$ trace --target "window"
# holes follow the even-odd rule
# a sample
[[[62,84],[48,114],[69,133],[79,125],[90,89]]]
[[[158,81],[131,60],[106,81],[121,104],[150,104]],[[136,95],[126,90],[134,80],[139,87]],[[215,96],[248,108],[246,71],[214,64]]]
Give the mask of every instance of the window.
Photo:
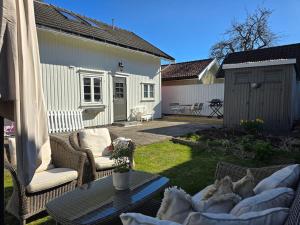
[[[71,21],[79,22],[80,23],[87,24],[87,22],[82,19],[78,17],[77,16],[65,11],[59,10],[59,14],[60,13],[67,19]]]
[[[102,78],[98,76],[92,76],[88,75],[90,76],[83,76],[82,79],[82,102],[85,104],[97,104],[102,103]]]
[[[145,100],[149,100],[147,99],[151,100],[154,99],[154,84],[143,84],[143,99]]]

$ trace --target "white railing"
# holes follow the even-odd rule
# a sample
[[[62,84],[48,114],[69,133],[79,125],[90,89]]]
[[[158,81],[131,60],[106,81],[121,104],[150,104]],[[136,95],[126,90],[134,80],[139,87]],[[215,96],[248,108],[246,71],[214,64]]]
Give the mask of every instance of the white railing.
[[[80,110],[63,110],[61,111],[48,111],[48,125],[49,133],[54,133],[69,132],[79,130],[84,128],[82,116],[82,111]]]

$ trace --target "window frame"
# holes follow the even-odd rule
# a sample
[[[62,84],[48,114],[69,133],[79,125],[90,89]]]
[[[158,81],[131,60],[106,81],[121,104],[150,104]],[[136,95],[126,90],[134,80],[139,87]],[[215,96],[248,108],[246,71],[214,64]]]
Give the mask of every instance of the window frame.
[[[142,101],[154,101],[155,99],[155,84],[153,83],[141,83],[142,87]],[[147,93],[147,95],[145,98],[145,93]],[[147,91],[145,87],[145,86],[147,86]],[[153,92],[152,96],[153,95],[151,98],[151,92],[152,94]],[[151,87],[152,85],[153,89]]]
[[[103,74],[92,74],[83,73],[80,77],[81,83],[80,81],[80,86],[81,104],[83,106],[92,106],[103,105]],[[90,79],[90,89],[91,101],[89,102],[84,99],[86,93],[84,91],[84,79],[86,78]],[[100,81],[100,101],[95,101],[95,79],[99,79]]]

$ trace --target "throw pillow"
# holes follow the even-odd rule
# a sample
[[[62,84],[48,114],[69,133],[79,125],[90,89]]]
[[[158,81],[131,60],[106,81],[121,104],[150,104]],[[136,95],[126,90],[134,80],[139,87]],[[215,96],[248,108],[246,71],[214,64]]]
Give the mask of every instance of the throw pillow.
[[[228,176],[227,176],[220,180],[216,180],[213,187],[208,190],[203,197],[203,200],[207,200],[212,197],[214,196],[221,195],[234,192],[233,191],[233,186],[231,178]]]
[[[120,219],[121,219],[123,225],[180,225],[180,224],[170,221],[164,220],[160,220],[157,218],[150,217],[142,214],[136,213],[124,213],[120,215]]]
[[[254,193],[253,189],[255,186],[255,182],[254,177],[251,172],[250,169],[247,169],[247,173],[246,176],[239,180],[235,182],[233,182],[233,192],[237,194],[244,199],[254,195]]]
[[[229,213],[236,204],[240,202],[241,198],[241,197],[233,193],[226,193],[228,194],[216,195],[215,195],[207,200],[203,200],[198,203],[199,204],[194,204],[194,208],[199,212],[214,213]]]
[[[273,189],[265,191],[260,194],[245,199],[240,202],[231,210],[230,214],[237,216],[239,216],[245,213],[255,211],[260,211],[272,208],[280,207],[284,207],[289,208],[294,198],[294,193],[293,189],[287,188],[275,188],[277,189]]]
[[[190,214],[183,224],[184,225],[283,225],[287,217],[289,212],[289,208],[273,208],[262,211],[245,213],[239,217],[230,214],[226,214],[220,213],[221,214],[211,213],[196,213],[194,212]]]
[[[295,187],[298,182],[300,174],[300,168],[299,164],[295,164],[286,167],[274,173],[270,176],[264,179],[258,183],[254,189],[255,194],[258,194],[266,190],[282,187],[295,188]]]
[[[80,147],[83,148],[88,149],[93,153],[94,157],[99,157],[104,156],[103,151],[104,153],[111,144],[112,144],[109,132],[107,128],[97,128],[93,129],[86,129],[78,132]]]
[[[162,220],[167,220],[182,224],[185,219],[186,219],[190,212],[194,212],[193,204],[191,196],[189,195],[183,190],[176,187],[172,187],[165,190],[164,195],[161,206],[160,207],[157,214],[157,217]]]
[[[202,190],[196,194],[192,197],[192,201],[197,204],[201,201],[204,200],[203,197],[208,194],[206,193],[211,191],[211,189],[215,190],[215,185],[213,184],[211,185],[210,185],[206,187]]]

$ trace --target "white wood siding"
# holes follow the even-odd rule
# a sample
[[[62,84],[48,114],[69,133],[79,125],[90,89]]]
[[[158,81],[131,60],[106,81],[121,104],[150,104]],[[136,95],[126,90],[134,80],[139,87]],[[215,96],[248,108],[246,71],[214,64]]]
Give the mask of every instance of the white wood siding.
[[[80,93],[81,89],[79,68],[99,70],[108,72],[102,78],[103,96],[103,104],[106,108],[98,114],[90,113],[83,113],[84,126],[96,126],[109,124],[113,122],[112,82],[112,76],[118,75],[118,64],[121,60],[124,65],[124,73],[126,73],[127,85],[127,116],[130,120],[130,112],[132,108],[140,105],[146,106],[149,111],[155,110],[155,118],[161,118],[160,68],[160,58],[149,55],[132,51],[100,44],[96,42],[77,38],[69,35],[67,36],[62,34],[49,32],[42,30],[38,30],[41,64],[42,62],[42,78],[47,110],[76,110],[80,109],[81,103]],[[155,83],[155,101],[141,102],[142,92],[141,83]]]
[[[186,85],[166,86],[162,86],[162,105],[163,105],[162,109],[164,114],[172,114],[169,107],[170,103],[178,103],[182,105],[197,103],[204,103],[203,112],[202,110],[201,115],[209,115],[211,112],[208,101],[215,99],[219,99],[224,100],[224,84],[213,84],[209,85],[199,84],[194,84],[192,85]]]

